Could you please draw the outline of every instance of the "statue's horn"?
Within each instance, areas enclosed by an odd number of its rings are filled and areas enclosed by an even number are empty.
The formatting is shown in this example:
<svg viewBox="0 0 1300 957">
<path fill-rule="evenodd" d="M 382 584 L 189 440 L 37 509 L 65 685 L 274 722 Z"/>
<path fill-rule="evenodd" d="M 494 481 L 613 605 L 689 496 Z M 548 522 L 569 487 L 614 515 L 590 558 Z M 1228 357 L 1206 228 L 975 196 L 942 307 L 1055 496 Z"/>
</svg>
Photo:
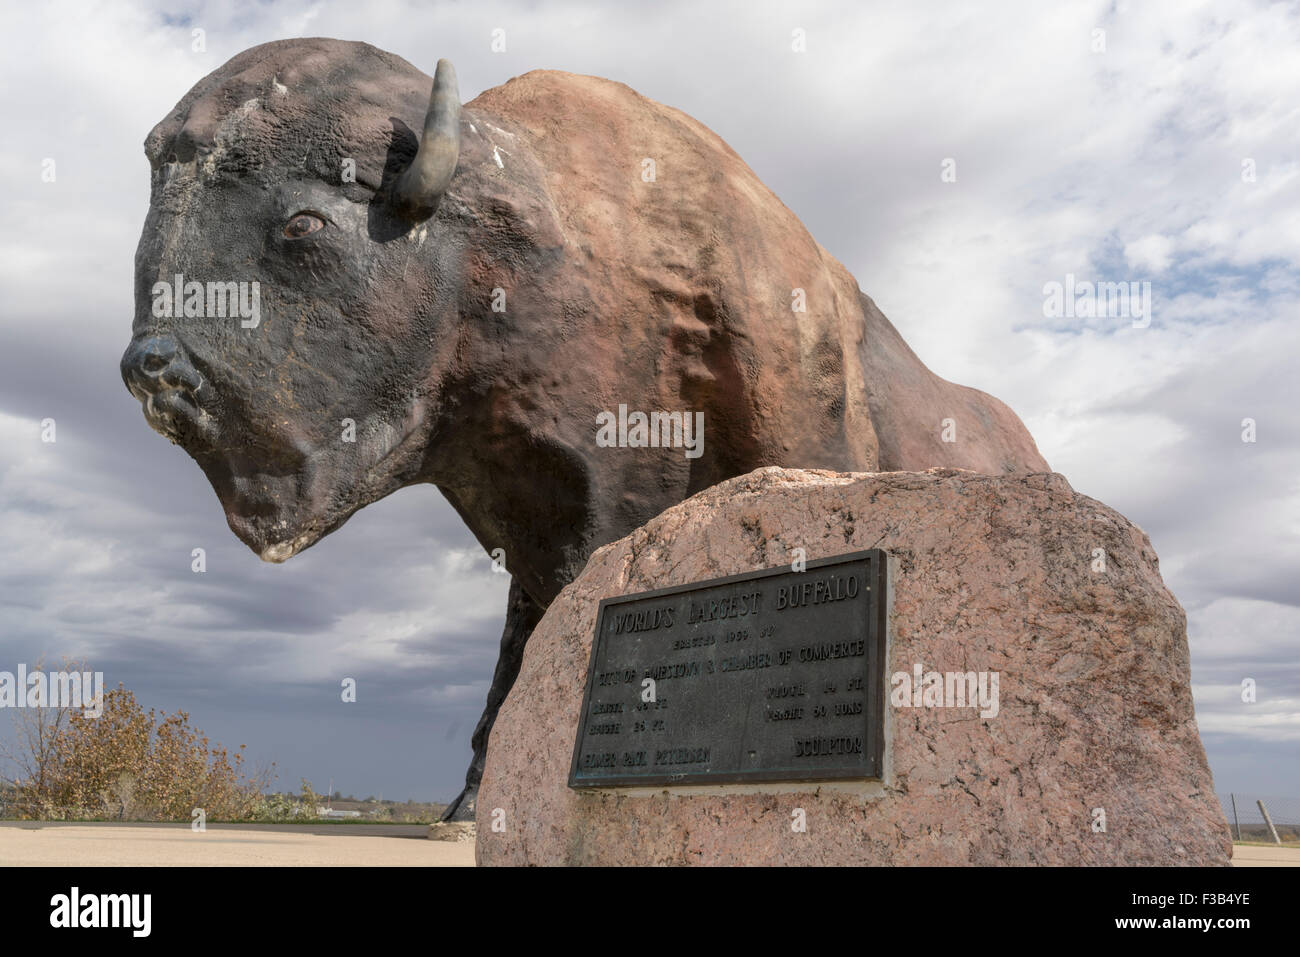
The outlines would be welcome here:
<svg viewBox="0 0 1300 957">
<path fill-rule="evenodd" d="M 449 185 L 458 161 L 460 132 L 459 128 L 460 104 L 455 69 L 448 59 L 440 59 L 437 64 L 423 132 L 416 155 L 411 164 L 397 179 L 394 185 L 394 197 L 398 206 L 412 216 L 427 216 L 431 214 Z"/>
</svg>

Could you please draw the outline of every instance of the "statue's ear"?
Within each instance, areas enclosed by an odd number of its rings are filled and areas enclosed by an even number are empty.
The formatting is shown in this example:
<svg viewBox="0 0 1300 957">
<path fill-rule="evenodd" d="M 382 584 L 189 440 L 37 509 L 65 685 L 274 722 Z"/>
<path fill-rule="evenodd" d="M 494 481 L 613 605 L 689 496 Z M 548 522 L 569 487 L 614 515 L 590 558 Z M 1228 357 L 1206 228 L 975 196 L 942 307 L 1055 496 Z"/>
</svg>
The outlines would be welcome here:
<svg viewBox="0 0 1300 957">
<path fill-rule="evenodd" d="M 433 214 L 456 169 L 460 146 L 460 105 L 455 69 L 448 59 L 440 59 L 437 64 L 428 109 L 418 150 L 409 167 L 398 176 L 393 185 L 393 203 L 402 214 L 413 219 L 424 219 Z"/>
</svg>

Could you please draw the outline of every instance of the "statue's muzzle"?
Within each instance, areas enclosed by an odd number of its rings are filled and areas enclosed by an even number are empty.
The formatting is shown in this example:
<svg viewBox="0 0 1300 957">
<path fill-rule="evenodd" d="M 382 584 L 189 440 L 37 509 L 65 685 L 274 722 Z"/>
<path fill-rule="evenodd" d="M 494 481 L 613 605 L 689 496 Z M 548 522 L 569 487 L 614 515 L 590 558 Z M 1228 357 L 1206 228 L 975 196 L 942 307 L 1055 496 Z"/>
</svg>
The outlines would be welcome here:
<svg viewBox="0 0 1300 957">
<path fill-rule="evenodd" d="M 173 441 L 180 441 L 187 433 L 200 430 L 205 417 L 199 399 L 203 378 L 186 357 L 181 347 L 169 336 L 153 335 L 132 340 L 121 360 L 120 369 L 126 388 L 142 403 L 146 419 L 151 427 Z"/>
</svg>

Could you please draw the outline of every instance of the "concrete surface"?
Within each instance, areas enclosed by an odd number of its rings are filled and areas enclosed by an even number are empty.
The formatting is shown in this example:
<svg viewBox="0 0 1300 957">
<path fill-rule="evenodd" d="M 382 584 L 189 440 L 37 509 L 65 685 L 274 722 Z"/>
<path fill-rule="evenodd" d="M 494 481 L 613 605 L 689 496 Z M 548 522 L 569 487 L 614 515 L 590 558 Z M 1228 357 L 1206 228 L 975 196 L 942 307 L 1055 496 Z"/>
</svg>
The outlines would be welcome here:
<svg viewBox="0 0 1300 957">
<path fill-rule="evenodd" d="M 1258 866 L 1281 867 L 1300 867 L 1300 847 L 1290 847 L 1234 844 L 1232 863 L 1234 867 L 1253 867 Z"/>
<path fill-rule="evenodd" d="M 193 832 L 188 825 L 78 824 L 13 824 L 0 825 L 0 865 L 83 866 L 123 865 L 130 866 L 326 866 L 349 865 L 372 866 L 474 866 L 474 844 L 428 841 L 426 825 L 402 826 L 329 825 L 317 826 L 269 825 L 209 825 L 204 833 Z"/>
<path fill-rule="evenodd" d="M 160 866 L 232 865 L 237 866 L 474 866 L 474 842 L 429 841 L 426 836 L 427 825 L 210 825 L 205 833 L 193 833 L 188 825 L 0 822 L 0 866 Z M 1300 867 L 1300 848 L 1237 844 L 1233 850 L 1233 867 L 1266 866 Z"/>
</svg>

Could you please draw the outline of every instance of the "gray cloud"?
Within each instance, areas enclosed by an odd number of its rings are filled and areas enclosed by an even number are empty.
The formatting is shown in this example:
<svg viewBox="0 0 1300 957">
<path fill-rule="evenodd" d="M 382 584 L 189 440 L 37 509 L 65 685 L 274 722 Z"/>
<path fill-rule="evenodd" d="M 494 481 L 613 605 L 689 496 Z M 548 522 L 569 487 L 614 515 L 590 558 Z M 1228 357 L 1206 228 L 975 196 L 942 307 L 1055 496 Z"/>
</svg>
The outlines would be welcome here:
<svg viewBox="0 0 1300 957">
<path fill-rule="evenodd" d="M 409 489 L 361 512 L 337 533 L 284 566 L 265 566 L 232 537 L 203 475 L 184 454 L 149 431 L 116 374 L 132 316 L 132 255 L 149 197 L 142 138 L 198 79 L 246 47 L 278 37 L 324 35 L 366 40 L 430 69 L 440 55 L 455 59 L 465 99 L 534 67 L 607 75 L 716 129 L 854 275 L 935 371 L 1002 397 L 1025 418 L 1049 461 L 1079 489 L 1121 510 L 1151 534 L 1169 584 L 1188 610 L 1198 711 L 1218 788 L 1300 794 L 1297 574 L 1300 569 L 1300 468 L 1291 366 L 1300 350 L 1300 163 L 1293 148 L 1300 21 L 1293 8 L 1231 0 L 1190 14 L 1175 5 L 1084 3 L 1051 11 L 1028 1 L 975 12 L 964 5 L 645 4 L 592 9 L 582 4 L 281 4 L 253 7 L 193 3 L 183 17 L 149 2 L 94 10 L 34 4 L 8 13 L 0 87 L 7 131 L 0 162 L 10 195 L 0 211 L 0 664 L 66 654 L 86 656 L 153 706 L 187 709 L 212 736 L 278 762 L 284 785 L 299 779 L 393 797 L 449 797 L 457 790 L 495 655 L 507 585 L 434 489 Z M 1069 274 L 1100 281 L 1151 280 L 1157 317 L 1142 331 L 1123 320 L 1064 321 L 1043 316 L 1043 285 Z M 343 676 L 359 679 L 358 705 L 338 701 Z M 1241 677 L 1259 681 L 1259 703 L 1239 702 Z M 58 443 L 40 443 L 38 421 L 56 418 Z M 1240 442 L 1243 417 L 1257 419 L 1259 442 Z M 790 52 L 793 28 L 807 30 L 808 54 Z M 507 52 L 490 52 L 491 28 L 506 30 Z M 189 571 L 194 547 L 206 549 L 207 573 Z M 957 182 L 940 182 L 940 163 L 956 160 Z M 40 182 L 45 157 L 57 161 L 56 183 Z M 205 29 L 206 53 L 191 50 L 191 29 Z M 1093 29 L 1106 30 L 1106 52 L 1092 52 Z M 1242 182 L 1243 160 L 1257 164 L 1257 182 Z"/>
</svg>

